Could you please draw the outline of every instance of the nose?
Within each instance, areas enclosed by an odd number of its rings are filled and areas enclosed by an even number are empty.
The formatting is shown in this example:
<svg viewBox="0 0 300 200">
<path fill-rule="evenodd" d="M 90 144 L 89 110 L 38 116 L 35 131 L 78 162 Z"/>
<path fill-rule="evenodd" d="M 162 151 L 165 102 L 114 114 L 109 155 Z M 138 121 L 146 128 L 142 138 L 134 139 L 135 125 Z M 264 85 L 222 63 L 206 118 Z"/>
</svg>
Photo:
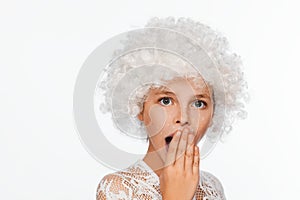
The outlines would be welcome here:
<svg viewBox="0 0 300 200">
<path fill-rule="evenodd" d="M 179 125 L 183 126 L 187 124 L 189 125 L 190 124 L 189 120 L 188 109 L 184 107 L 183 106 L 181 110 L 180 108 L 180 113 L 179 111 L 176 117 L 175 122 L 177 124 L 181 124 Z"/>
</svg>

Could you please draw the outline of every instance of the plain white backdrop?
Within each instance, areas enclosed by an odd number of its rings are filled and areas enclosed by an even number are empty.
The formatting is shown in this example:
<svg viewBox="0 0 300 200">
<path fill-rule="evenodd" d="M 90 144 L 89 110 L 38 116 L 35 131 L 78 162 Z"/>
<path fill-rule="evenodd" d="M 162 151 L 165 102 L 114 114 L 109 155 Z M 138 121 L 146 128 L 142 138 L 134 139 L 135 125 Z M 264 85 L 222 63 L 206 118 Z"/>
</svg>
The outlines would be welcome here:
<svg viewBox="0 0 300 200">
<path fill-rule="evenodd" d="M 210 156 L 201 162 L 201 168 L 211 172 L 221 179 L 228 200 L 287 199 L 299 199 L 300 158 L 299 103 L 299 49 L 300 43 L 299 6 L 297 1 L 280 0 L 227 0 L 199 1 L 158 0 L 144 1 L 137 0 L 85 1 L 74 0 L 48 1 L 16 1 L 12 0 L 0 3 L 0 149 L 0 199 L 22 200 L 26 199 L 37 200 L 70 200 L 95 199 L 97 184 L 105 174 L 113 172 L 93 159 L 82 145 L 75 129 L 72 112 L 72 97 L 75 80 L 81 66 L 89 54 L 104 41 L 116 34 L 143 26 L 148 19 L 155 16 L 161 17 L 174 16 L 190 17 L 217 29 L 226 35 L 233 49 L 241 55 L 244 62 L 245 74 L 248 81 L 251 99 L 248 109 L 248 119 L 239 122 L 225 143 L 220 143 Z"/>
</svg>

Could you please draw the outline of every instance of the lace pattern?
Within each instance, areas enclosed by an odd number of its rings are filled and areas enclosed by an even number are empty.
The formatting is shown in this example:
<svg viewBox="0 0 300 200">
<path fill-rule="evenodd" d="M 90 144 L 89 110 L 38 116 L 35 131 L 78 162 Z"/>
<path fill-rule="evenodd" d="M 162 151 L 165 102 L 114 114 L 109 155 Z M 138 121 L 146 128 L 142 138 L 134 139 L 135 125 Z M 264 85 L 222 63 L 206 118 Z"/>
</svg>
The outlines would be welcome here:
<svg viewBox="0 0 300 200">
<path fill-rule="evenodd" d="M 97 200 L 117 200 L 115 199 L 124 200 L 162 200 L 159 183 L 159 178 L 151 168 L 142 160 L 138 160 L 137 162 L 125 169 L 107 175 L 103 177 L 99 184 L 97 188 L 97 195 L 96 193 Z M 211 174 L 207 172 L 201 171 L 200 174 L 200 180 L 195 194 L 192 200 L 225 200 L 225 196 L 223 190 L 223 188 L 220 182 L 216 177 Z"/>
</svg>

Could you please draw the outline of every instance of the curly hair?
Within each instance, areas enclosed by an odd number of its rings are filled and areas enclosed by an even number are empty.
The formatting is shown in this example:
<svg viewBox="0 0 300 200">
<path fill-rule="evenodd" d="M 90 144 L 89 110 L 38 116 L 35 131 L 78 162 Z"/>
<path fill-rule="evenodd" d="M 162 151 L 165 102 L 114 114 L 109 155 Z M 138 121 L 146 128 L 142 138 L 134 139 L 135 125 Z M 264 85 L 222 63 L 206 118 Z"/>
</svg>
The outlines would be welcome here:
<svg viewBox="0 0 300 200">
<path fill-rule="evenodd" d="M 115 58 L 111 62 L 106 68 L 98 85 L 98 90 L 104 98 L 99 107 L 102 113 L 111 112 L 114 120 L 114 124 L 123 132 L 129 133 L 136 136 L 145 137 L 146 135 L 143 123 L 138 120 L 137 116 L 143 109 L 143 104 L 146 98 L 149 89 L 159 86 L 176 77 L 199 77 L 199 73 L 212 89 L 215 109 L 211 128 L 206 134 L 212 143 L 227 135 L 231 131 L 233 123 L 238 119 L 245 119 L 247 115 L 245 108 L 245 104 L 248 99 L 247 85 L 242 70 L 242 62 L 240 56 L 230 50 L 227 39 L 222 34 L 203 24 L 192 20 L 188 18 L 180 18 L 176 20 L 172 17 L 166 18 L 154 18 L 150 19 L 143 29 L 129 32 L 122 42 L 122 48 L 116 49 L 114 54 Z"/>
</svg>

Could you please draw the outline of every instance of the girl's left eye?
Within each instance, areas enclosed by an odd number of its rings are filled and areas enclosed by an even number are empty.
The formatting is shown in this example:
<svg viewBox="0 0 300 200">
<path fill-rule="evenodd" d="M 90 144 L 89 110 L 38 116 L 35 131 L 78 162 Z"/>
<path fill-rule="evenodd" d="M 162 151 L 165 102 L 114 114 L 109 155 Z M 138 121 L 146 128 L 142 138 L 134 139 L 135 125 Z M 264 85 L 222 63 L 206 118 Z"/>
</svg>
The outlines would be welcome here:
<svg viewBox="0 0 300 200">
<path fill-rule="evenodd" d="M 167 106 L 172 104 L 172 99 L 169 97 L 164 97 L 160 99 L 159 98 L 159 102 L 163 105 Z"/>
<path fill-rule="evenodd" d="M 198 108 L 203 108 L 207 105 L 206 102 L 205 102 L 201 100 L 196 100 L 193 105 Z"/>
</svg>

